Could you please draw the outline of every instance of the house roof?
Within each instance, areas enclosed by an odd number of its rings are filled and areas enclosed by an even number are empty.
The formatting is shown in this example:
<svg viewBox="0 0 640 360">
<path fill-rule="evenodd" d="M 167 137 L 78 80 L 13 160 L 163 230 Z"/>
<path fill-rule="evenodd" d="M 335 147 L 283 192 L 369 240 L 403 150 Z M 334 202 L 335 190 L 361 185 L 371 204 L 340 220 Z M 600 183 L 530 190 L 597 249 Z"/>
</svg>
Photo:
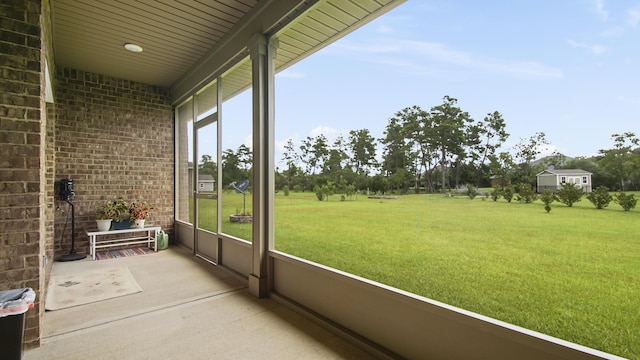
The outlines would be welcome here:
<svg viewBox="0 0 640 360">
<path fill-rule="evenodd" d="M 555 175 L 592 175 L 592 173 L 581 169 L 547 169 L 537 174 L 537 176 L 546 174 Z"/>
<path fill-rule="evenodd" d="M 199 174 L 198 176 L 198 180 L 201 181 L 205 182 L 214 181 L 214 179 L 213 175 L 209 174 Z"/>
<path fill-rule="evenodd" d="M 71 68 L 169 88 L 174 103 L 182 100 L 185 95 L 200 89 L 223 71 L 233 67 L 237 59 L 248 56 L 247 46 L 257 33 L 277 37 L 278 45 L 275 63 L 276 72 L 284 69 L 400 4 L 406 0 L 342 0 L 338 2 L 330 0 L 249 0 L 189 1 L 185 2 L 146 0 L 116 1 L 70 0 L 52 0 L 52 27 L 55 64 Z M 239 77 L 224 94 L 235 94 L 251 84 L 250 67 L 246 67 L 246 77 Z M 144 50 L 134 54 L 124 49 L 125 42 L 140 45 Z"/>
</svg>

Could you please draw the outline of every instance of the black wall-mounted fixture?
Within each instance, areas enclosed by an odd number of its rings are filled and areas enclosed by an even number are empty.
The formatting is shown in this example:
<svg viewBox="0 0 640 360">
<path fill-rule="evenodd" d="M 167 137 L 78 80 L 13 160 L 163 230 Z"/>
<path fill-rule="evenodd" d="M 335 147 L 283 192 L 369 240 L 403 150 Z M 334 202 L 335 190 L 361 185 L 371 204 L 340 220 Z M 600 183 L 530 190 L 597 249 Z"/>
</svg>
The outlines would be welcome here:
<svg viewBox="0 0 640 360">
<path fill-rule="evenodd" d="M 72 202 L 74 200 L 75 196 L 73 181 L 74 180 L 66 178 L 59 181 L 58 184 L 58 196 L 60 200 L 65 201 L 70 205 L 71 209 L 72 226 L 71 235 L 72 236 L 71 247 L 69 254 L 61 256 L 55 260 L 59 261 L 71 261 L 80 260 L 86 258 L 87 254 L 80 254 L 76 253 L 75 244 L 75 219 L 74 206 Z"/>
</svg>

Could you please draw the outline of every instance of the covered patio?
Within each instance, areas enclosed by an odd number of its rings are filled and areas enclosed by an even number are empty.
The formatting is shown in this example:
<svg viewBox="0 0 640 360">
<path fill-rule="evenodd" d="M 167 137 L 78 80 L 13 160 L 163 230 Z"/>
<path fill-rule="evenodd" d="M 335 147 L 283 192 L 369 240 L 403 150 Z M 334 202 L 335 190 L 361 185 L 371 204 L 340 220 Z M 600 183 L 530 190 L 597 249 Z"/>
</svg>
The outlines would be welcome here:
<svg viewBox="0 0 640 360">
<path fill-rule="evenodd" d="M 24 341 L 28 358 L 122 358 L 184 357 L 271 358 L 328 358 L 565 359 L 616 358 L 607 354 L 466 311 L 275 250 L 274 177 L 275 74 L 401 4 L 402 0 L 309 0 L 173 1 L 13 0 L 1 4 L 0 69 L 4 77 L 0 85 L 0 134 L 3 140 L 0 236 L 0 289 L 31 287 L 37 292 L 36 308 L 28 312 Z M 126 263 L 148 291 L 93 305 L 44 314 L 44 302 L 50 277 L 55 273 L 105 265 L 87 260 L 53 265 L 63 254 L 90 252 L 86 232 L 95 228 L 95 206 L 120 195 L 131 200 L 150 200 L 154 209 L 150 221 L 170 234 L 172 248 L 157 254 L 106 261 Z M 216 140 L 215 161 L 221 163 L 225 101 L 247 90 L 251 92 L 252 170 L 252 225 L 250 238 L 233 237 L 221 230 L 222 174 L 218 166 L 215 195 L 197 192 L 197 176 L 188 176 L 199 160 L 198 139 Z M 76 189 L 73 201 L 60 199 L 59 180 L 72 178 Z M 198 204 L 207 200 L 213 204 L 210 228 L 205 228 Z"/>
<path fill-rule="evenodd" d="M 125 358 L 129 359 L 168 358 L 203 359 L 207 358 L 228 359 L 262 359 L 267 358 L 290 359 L 367 359 L 373 356 L 313 321 L 269 299 L 258 299 L 248 294 L 245 280 L 205 261 L 194 257 L 183 247 L 174 246 L 154 254 L 95 261 L 87 259 L 75 262 L 55 263 L 52 275 L 56 275 L 126 266 L 143 290 L 139 293 L 81 306 L 46 312 L 43 319 L 43 334 L 41 346 L 25 352 L 24 359 L 85 359 L 89 353 L 93 359 Z"/>
</svg>

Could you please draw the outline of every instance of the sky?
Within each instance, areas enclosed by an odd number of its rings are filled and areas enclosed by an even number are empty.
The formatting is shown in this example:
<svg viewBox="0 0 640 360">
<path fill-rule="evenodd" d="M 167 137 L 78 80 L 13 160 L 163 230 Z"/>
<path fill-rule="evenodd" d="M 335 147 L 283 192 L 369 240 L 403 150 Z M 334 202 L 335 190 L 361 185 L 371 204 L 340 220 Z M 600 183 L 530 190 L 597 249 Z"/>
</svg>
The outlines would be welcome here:
<svg viewBox="0 0 640 360">
<path fill-rule="evenodd" d="M 282 167 L 282 150 L 289 138 L 298 147 L 302 139 L 323 134 L 332 142 L 340 133 L 346 138 L 350 130 L 368 129 L 374 138 L 381 138 L 389 119 L 402 109 L 416 105 L 425 110 L 441 104 L 445 95 L 458 99 L 458 106 L 479 122 L 489 113 L 497 111 L 502 114 L 510 137 L 500 151 L 513 151 L 513 145 L 543 131 L 551 144 L 541 156 L 557 151 L 569 157 L 597 155 L 598 150 L 613 148 L 612 134 L 626 132 L 640 133 L 640 0 L 552 0 L 484 1 L 410 0 L 276 75 L 276 166 Z M 250 91 L 229 101 L 224 115 L 247 119 L 243 131 L 225 131 L 223 121 L 223 149 L 236 149 L 241 142 L 250 146 Z"/>
</svg>

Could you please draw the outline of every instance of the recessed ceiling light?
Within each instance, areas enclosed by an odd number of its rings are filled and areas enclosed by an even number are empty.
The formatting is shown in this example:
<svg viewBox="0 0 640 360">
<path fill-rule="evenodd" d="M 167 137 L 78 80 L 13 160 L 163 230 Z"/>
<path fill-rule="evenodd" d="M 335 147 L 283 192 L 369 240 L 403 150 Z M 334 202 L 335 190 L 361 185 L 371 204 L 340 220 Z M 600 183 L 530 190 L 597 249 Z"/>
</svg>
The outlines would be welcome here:
<svg viewBox="0 0 640 360">
<path fill-rule="evenodd" d="M 140 46 L 135 44 L 129 43 L 125 43 L 124 46 L 125 49 L 132 52 L 139 53 L 143 51 L 143 48 Z"/>
</svg>

